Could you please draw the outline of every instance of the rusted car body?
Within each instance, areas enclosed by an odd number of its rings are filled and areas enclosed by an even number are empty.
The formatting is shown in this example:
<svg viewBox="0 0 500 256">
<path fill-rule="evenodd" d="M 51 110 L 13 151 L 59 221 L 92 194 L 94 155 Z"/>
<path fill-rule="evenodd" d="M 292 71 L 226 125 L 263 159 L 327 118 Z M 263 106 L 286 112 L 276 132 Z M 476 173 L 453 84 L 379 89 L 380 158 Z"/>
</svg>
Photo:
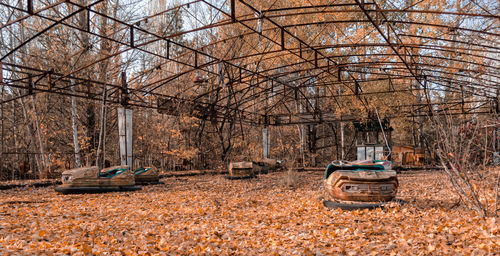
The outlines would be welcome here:
<svg viewBox="0 0 500 256">
<path fill-rule="evenodd" d="M 160 177 L 157 169 L 153 167 L 142 167 L 135 170 L 134 169 L 135 180 L 135 184 L 138 185 L 159 184 L 160 184 Z"/>
<path fill-rule="evenodd" d="M 390 163 L 382 162 L 364 161 L 362 162 L 338 162 L 330 164 L 326 169 L 324 184 L 330 198 L 339 200 L 369 202 L 386 202 L 392 200 L 396 195 L 398 187 L 397 173 L 390 169 Z"/>
<path fill-rule="evenodd" d="M 277 159 L 264 158 L 262 160 L 254 162 L 254 168 L 257 173 L 262 174 L 266 174 L 270 172 L 274 172 L 280 170 L 282 167 L 282 161 Z"/>
<path fill-rule="evenodd" d="M 255 176 L 256 172 L 255 170 L 256 166 L 254 166 L 253 162 L 244 161 L 242 162 L 231 162 L 228 167 L 229 171 L 229 176 L 227 177 L 233 179 L 246 178 L 250 178 Z"/>
<path fill-rule="evenodd" d="M 96 193 L 101 192 L 124 191 L 140 190 L 140 187 L 134 187 L 135 183 L 134 174 L 128 170 L 128 166 L 116 166 L 103 169 L 100 172 L 97 166 L 92 166 L 90 167 L 83 167 L 64 171 L 62 175 L 62 185 L 56 187 L 55 191 L 66 194 L 71 193 Z"/>
</svg>

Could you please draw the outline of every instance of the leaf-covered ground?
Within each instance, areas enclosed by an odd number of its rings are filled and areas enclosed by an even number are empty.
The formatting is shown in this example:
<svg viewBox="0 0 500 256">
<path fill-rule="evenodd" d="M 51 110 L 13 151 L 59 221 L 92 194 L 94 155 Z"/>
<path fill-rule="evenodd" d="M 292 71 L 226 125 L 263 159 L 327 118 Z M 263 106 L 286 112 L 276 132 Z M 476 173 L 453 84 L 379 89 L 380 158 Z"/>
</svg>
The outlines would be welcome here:
<svg viewBox="0 0 500 256">
<path fill-rule="evenodd" d="M 403 206 L 394 206 L 384 209 L 347 211 L 326 209 L 322 204 L 322 172 L 303 172 L 293 179 L 295 187 L 286 186 L 286 173 L 273 173 L 250 180 L 227 180 L 222 176 L 207 175 L 183 178 L 167 178 L 164 185 L 148 186 L 137 192 L 82 195 L 61 195 L 54 192 L 52 187 L 0 191 L 0 252 L 5 255 L 62 254 L 80 255 L 89 254 L 106 255 L 164 254 L 269 255 L 365 255 L 369 254 L 406 255 L 500 255 L 500 218 L 491 218 L 482 219 L 467 211 L 458 203 L 458 199 L 451 191 L 446 176 L 438 173 L 423 172 L 401 175 L 399 197 L 409 202 Z"/>
</svg>

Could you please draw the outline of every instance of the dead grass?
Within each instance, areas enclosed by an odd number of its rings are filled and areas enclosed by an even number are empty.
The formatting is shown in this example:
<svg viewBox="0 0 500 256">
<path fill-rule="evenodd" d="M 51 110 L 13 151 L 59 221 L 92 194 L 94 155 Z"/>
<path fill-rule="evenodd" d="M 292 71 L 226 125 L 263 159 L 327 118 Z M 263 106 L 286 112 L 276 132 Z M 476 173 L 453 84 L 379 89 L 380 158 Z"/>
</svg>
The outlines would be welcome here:
<svg viewBox="0 0 500 256">
<path fill-rule="evenodd" d="M 300 176 L 297 171 L 292 170 L 294 169 L 290 169 L 284 173 L 283 178 L 284 184 L 289 187 L 293 188 L 298 186 L 300 181 Z"/>
</svg>

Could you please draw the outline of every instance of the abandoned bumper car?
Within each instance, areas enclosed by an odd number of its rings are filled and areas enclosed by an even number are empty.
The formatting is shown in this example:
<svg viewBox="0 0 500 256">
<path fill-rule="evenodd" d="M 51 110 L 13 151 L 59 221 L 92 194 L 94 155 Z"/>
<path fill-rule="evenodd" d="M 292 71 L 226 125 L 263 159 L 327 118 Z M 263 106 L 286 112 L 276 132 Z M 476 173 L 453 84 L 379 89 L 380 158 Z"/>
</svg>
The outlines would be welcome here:
<svg viewBox="0 0 500 256">
<path fill-rule="evenodd" d="M 149 185 L 162 184 L 160 181 L 160 177 L 158 172 L 156 168 L 152 167 L 142 167 L 135 170 L 134 169 L 135 180 L 135 184 L 138 185 Z"/>
<path fill-rule="evenodd" d="M 248 161 L 234 162 L 230 162 L 228 166 L 229 175 L 225 177 L 228 179 L 244 179 L 253 178 L 257 177 L 257 174 L 268 174 L 266 173 L 277 171 L 282 168 L 282 160 L 265 158 L 259 161 Z"/>
<path fill-rule="evenodd" d="M 245 179 L 252 178 L 256 177 L 256 171 L 255 169 L 256 167 L 253 162 L 248 161 L 245 161 L 241 162 L 230 162 L 228 167 L 229 171 L 229 175 L 225 177 L 228 179 Z"/>
<path fill-rule="evenodd" d="M 340 208 L 345 210 L 362 209 L 368 209 L 382 207 L 395 198 L 398 187 L 397 173 L 391 169 L 391 161 L 377 161 L 367 160 L 363 161 L 348 162 L 346 161 L 335 161 L 328 165 L 325 172 L 324 181 L 324 186 L 327 193 L 328 199 L 324 201 L 324 205 L 329 208 Z M 403 201 L 396 201 L 400 203 Z"/>
<path fill-rule="evenodd" d="M 262 160 L 254 162 L 254 167 L 256 164 L 256 171 L 260 174 L 266 174 L 268 173 L 277 171 L 282 169 L 282 161 L 277 159 L 266 158 L 262 159 Z"/>
<path fill-rule="evenodd" d="M 56 187 L 55 191 L 65 194 L 80 193 L 98 193 L 118 191 L 132 191 L 139 190 L 142 188 L 135 185 L 134 173 L 128 170 L 128 166 L 116 166 L 103 169 L 100 172 L 97 166 L 92 166 L 90 167 L 83 167 L 64 171 L 62 175 L 62 185 Z"/>
</svg>

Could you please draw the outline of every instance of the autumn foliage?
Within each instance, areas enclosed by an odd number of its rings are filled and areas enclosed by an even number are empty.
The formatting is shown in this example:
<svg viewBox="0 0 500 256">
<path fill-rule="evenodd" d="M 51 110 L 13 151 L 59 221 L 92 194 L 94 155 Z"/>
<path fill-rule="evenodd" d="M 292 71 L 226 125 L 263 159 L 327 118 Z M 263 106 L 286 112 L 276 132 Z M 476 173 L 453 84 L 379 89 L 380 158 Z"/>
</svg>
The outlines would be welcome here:
<svg viewBox="0 0 500 256">
<path fill-rule="evenodd" d="M 61 1 L 1 0 L 0 5 L 0 179 L 13 189 L 0 191 L 0 252 L 6 254 L 123 255 L 200 255 L 383 255 L 500 255 L 499 203 L 500 172 L 496 165 L 500 146 L 499 31 L 499 0 L 452 1 L 318 0 L 153 1 L 85 0 Z M 369 123 L 388 159 L 393 145 L 425 153 L 420 170 L 401 173 L 399 198 L 407 201 L 403 206 L 392 204 L 383 209 L 347 211 L 325 209 L 321 172 L 296 172 L 305 168 L 322 168 L 335 159 L 355 160 L 358 147 L 364 144 Z M 52 187 L 38 188 L 20 186 L 40 182 L 55 183 L 63 170 L 84 166 L 120 165 L 117 107 L 133 108 L 133 169 L 153 165 L 164 175 L 185 171 L 189 174 L 226 171 L 230 161 L 260 161 L 265 157 L 282 160 L 286 172 L 261 175 L 258 179 L 228 181 L 221 174 L 163 178 L 165 184 L 145 187 L 140 192 L 81 195 L 57 195 Z M 391 130 L 391 136 L 378 134 L 379 130 Z M 269 144 L 269 156 L 264 156 L 264 144 Z"/>
<path fill-rule="evenodd" d="M 219 176 L 202 176 L 164 179 L 165 185 L 144 187 L 142 191 L 130 193 L 115 193 L 92 195 L 58 195 L 50 188 L 2 191 L 0 199 L 0 251 L 7 254 L 25 254 L 60 253 L 76 255 L 102 254 L 149 255 L 165 254 L 252 255 L 444 255 L 494 255 L 500 252 L 500 219 L 492 217 L 482 218 L 475 214 L 464 214 L 465 209 L 457 196 L 453 194 L 450 183 L 440 181 L 448 178 L 441 172 L 422 172 L 402 174 L 399 179 L 401 183 L 398 197 L 407 201 L 404 206 L 392 205 L 384 209 L 347 211 L 326 209 L 322 204 L 322 172 L 300 172 L 298 182 L 292 188 L 285 183 L 286 172 L 262 175 L 257 179 L 231 181 Z M 488 200 L 493 200 L 494 191 L 491 187 L 487 192 Z"/>
</svg>

